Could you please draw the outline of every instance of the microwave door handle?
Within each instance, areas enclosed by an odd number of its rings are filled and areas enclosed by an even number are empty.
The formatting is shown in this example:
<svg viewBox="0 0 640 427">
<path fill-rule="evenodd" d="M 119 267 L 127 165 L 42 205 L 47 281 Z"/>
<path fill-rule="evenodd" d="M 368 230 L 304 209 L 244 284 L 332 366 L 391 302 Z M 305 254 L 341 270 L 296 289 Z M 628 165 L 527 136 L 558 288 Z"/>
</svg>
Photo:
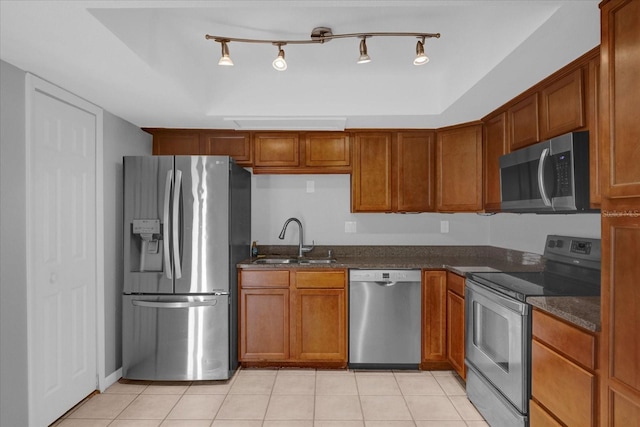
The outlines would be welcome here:
<svg viewBox="0 0 640 427">
<path fill-rule="evenodd" d="M 544 169 L 546 161 L 548 157 L 549 152 L 549 148 L 544 148 L 541 154 L 538 169 L 538 174 L 537 174 L 539 189 L 544 205 L 550 207 L 552 206 L 551 201 L 548 196 L 544 184 Z"/>
<path fill-rule="evenodd" d="M 175 278 L 179 280 L 182 276 L 181 269 L 180 242 L 180 217 L 179 219 L 180 211 L 180 197 L 182 181 L 182 170 L 176 170 L 176 178 L 174 191 L 173 208 L 173 213 L 172 218 L 173 222 L 172 226 L 173 242 L 173 254 L 175 274 Z"/>
<path fill-rule="evenodd" d="M 169 170 L 167 173 L 164 196 L 163 223 L 163 237 L 162 235 L 165 268 L 167 279 L 172 279 L 172 271 L 170 259 L 170 238 L 169 234 L 170 214 L 169 216 L 170 209 L 171 189 L 173 177 L 173 171 Z"/>
</svg>

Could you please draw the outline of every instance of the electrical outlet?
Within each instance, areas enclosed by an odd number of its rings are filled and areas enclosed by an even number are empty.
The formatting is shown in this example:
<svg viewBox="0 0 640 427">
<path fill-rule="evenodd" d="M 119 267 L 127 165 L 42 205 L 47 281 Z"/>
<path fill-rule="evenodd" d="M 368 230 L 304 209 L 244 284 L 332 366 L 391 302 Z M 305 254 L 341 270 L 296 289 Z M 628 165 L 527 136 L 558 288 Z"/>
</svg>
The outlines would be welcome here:
<svg viewBox="0 0 640 427">
<path fill-rule="evenodd" d="M 354 221 L 345 221 L 345 233 L 356 233 L 356 222 Z"/>
<path fill-rule="evenodd" d="M 440 232 L 443 233 L 449 233 L 449 221 L 443 220 L 445 221 L 440 221 Z"/>
<path fill-rule="evenodd" d="M 309 193 L 314 193 L 315 191 L 315 181 L 311 180 L 307 180 L 306 183 L 306 192 Z"/>
</svg>

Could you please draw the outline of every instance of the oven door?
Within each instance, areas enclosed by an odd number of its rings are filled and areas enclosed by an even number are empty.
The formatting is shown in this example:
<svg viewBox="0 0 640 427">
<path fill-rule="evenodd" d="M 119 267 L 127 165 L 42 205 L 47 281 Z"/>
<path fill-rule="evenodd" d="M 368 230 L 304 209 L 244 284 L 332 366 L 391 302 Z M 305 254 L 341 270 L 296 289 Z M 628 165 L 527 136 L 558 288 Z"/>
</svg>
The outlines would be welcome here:
<svg viewBox="0 0 640 427">
<path fill-rule="evenodd" d="M 530 324 L 530 305 L 502 295 L 467 278 L 466 282 L 465 307 L 466 312 L 465 341 L 466 363 L 472 367 L 489 382 L 519 411 L 525 415 L 528 411 L 528 401 L 530 392 L 529 373 L 531 329 Z"/>
</svg>

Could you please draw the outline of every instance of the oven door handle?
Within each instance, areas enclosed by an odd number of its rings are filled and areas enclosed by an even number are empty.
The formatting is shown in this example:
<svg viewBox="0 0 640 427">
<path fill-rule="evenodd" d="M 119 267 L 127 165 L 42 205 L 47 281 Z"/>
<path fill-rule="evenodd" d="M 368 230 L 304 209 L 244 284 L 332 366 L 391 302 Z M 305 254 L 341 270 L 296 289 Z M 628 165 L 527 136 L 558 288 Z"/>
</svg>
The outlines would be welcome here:
<svg viewBox="0 0 640 427">
<path fill-rule="evenodd" d="M 510 298 L 504 296 L 486 287 L 467 279 L 466 282 L 466 287 L 472 291 L 488 299 L 505 308 L 525 316 L 528 312 L 529 305 L 523 302 Z"/>
</svg>

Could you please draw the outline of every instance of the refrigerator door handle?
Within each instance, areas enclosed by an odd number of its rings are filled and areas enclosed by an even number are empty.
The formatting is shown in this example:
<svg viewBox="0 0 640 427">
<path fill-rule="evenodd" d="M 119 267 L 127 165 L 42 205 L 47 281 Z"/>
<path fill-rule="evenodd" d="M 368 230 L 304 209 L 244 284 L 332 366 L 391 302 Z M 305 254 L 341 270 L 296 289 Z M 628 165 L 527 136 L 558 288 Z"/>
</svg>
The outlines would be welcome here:
<svg viewBox="0 0 640 427">
<path fill-rule="evenodd" d="M 166 301 L 160 302 L 156 301 L 134 300 L 132 301 L 132 305 L 141 307 L 154 308 L 172 309 L 181 308 L 191 308 L 198 307 L 213 306 L 217 305 L 218 299 L 210 299 L 212 300 L 194 301 Z"/>
<path fill-rule="evenodd" d="M 172 218 L 173 222 L 172 226 L 173 244 L 173 255 L 175 275 L 176 280 L 182 277 L 181 267 L 180 246 L 180 228 L 179 230 L 180 220 L 179 216 L 180 212 L 180 196 L 181 190 L 182 170 L 176 170 L 175 175 L 175 182 L 173 202 L 173 209 Z"/>
<path fill-rule="evenodd" d="M 168 230 L 170 222 L 170 203 L 171 189 L 173 177 L 173 170 L 168 170 L 165 184 L 164 201 L 163 224 L 162 232 L 164 260 L 167 279 L 172 279 L 172 270 L 170 260 L 170 241 L 168 233 Z"/>
</svg>

